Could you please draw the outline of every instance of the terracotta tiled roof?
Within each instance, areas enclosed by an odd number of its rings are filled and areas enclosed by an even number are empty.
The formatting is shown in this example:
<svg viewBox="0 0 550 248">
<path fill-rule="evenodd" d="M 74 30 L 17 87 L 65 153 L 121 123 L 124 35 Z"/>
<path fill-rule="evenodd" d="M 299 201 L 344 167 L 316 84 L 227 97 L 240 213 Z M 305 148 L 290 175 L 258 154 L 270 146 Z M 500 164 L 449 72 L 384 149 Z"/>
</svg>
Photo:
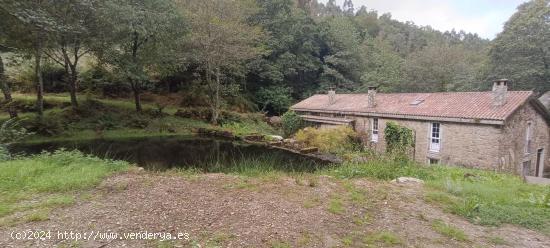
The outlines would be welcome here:
<svg viewBox="0 0 550 248">
<path fill-rule="evenodd" d="M 491 120 L 503 121 L 532 96 L 534 92 L 528 91 L 508 91 L 506 104 L 499 106 L 494 106 L 492 92 L 452 92 L 430 93 L 377 93 L 375 97 L 376 105 L 373 109 L 367 106 L 367 94 L 337 94 L 334 103 L 329 105 L 328 95 L 314 95 L 290 107 L 295 110 L 311 110 L 337 112 L 351 112 L 367 114 L 385 114 L 420 117 L 435 117 L 468 119 Z M 415 100 L 419 104 L 414 105 Z"/>
</svg>

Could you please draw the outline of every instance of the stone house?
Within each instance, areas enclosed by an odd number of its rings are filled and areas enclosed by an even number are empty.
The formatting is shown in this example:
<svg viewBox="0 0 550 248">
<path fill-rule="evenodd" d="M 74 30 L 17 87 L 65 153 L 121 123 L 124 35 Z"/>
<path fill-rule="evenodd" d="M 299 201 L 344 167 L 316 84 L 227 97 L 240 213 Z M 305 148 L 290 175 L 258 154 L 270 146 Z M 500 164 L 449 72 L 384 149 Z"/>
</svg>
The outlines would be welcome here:
<svg viewBox="0 0 550 248">
<path fill-rule="evenodd" d="M 338 94 L 333 90 L 329 90 L 327 94 L 316 94 L 292 106 L 291 109 L 297 112 L 307 123 L 324 128 L 328 128 L 340 125 L 350 125 L 365 138 L 365 144 L 380 152 L 385 152 L 384 128 L 390 120 L 413 130 L 415 143 L 412 153 L 413 159 L 421 163 L 458 165 L 539 177 L 550 174 L 550 157 L 547 152 L 550 147 L 550 113 L 535 96 L 532 91 L 508 91 L 508 81 L 503 79 L 495 82 L 492 91 L 484 92 L 399 93 L 377 93 L 376 87 L 369 87 L 368 94 Z"/>
</svg>

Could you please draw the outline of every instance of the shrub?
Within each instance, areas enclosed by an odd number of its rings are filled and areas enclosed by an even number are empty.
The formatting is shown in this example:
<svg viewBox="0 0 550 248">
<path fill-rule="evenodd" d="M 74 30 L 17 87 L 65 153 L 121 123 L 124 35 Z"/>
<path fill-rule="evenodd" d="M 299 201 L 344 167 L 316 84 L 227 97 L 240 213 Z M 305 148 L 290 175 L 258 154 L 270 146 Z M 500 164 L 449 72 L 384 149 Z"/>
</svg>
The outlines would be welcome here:
<svg viewBox="0 0 550 248">
<path fill-rule="evenodd" d="M 63 132 L 64 128 L 59 119 L 53 116 L 47 118 L 45 117 L 42 118 L 38 117 L 29 120 L 25 120 L 22 125 L 24 125 L 26 129 L 37 134 L 47 136 L 53 136 L 59 134 Z"/>
<path fill-rule="evenodd" d="M 6 121 L 0 125 L 0 161 L 4 161 L 9 160 L 11 156 L 8 150 L 8 145 L 21 140 L 31 134 L 24 128 L 20 127 L 19 122 L 15 119 L 11 119 Z"/>
<path fill-rule="evenodd" d="M 384 131 L 384 135 L 386 142 L 386 152 L 392 154 L 404 156 L 408 153 L 410 148 L 414 145 L 414 141 L 413 132 L 411 129 L 401 126 L 393 122 L 388 122 Z"/>
<path fill-rule="evenodd" d="M 240 113 L 232 111 L 225 110 L 221 110 L 219 114 L 218 121 L 221 124 L 225 124 L 237 122 L 249 122 L 251 121 L 256 123 L 263 122 L 263 114 L 247 113 Z M 187 118 L 209 122 L 212 116 L 212 112 L 210 108 L 202 107 L 195 107 L 193 108 L 184 108 L 180 109 L 173 115 L 183 118 Z"/>
<path fill-rule="evenodd" d="M 304 126 L 304 123 L 302 118 L 297 114 L 293 111 L 287 111 L 286 113 L 282 115 L 281 119 L 283 131 L 285 136 L 289 136 L 295 133 Z"/>
<path fill-rule="evenodd" d="M 269 86 L 271 87 L 262 88 L 258 91 L 257 95 L 259 103 L 262 105 L 262 110 L 271 110 L 274 114 L 279 114 L 287 110 L 291 104 L 293 100 L 291 95 L 292 91 L 291 88 L 282 86 Z"/>
<path fill-rule="evenodd" d="M 323 152 L 334 153 L 340 153 L 348 151 L 353 150 L 357 147 L 356 140 L 357 135 L 350 126 L 340 126 L 334 128 L 318 129 L 309 127 L 298 131 L 295 136 L 296 141 L 306 146 L 319 148 L 319 150 Z"/>
<path fill-rule="evenodd" d="M 20 126 L 19 121 L 16 120 L 18 119 L 11 119 L 6 121 L 0 125 L 0 145 L 6 145 L 15 142 L 19 141 L 29 135 L 29 132 L 24 128 Z"/>
</svg>

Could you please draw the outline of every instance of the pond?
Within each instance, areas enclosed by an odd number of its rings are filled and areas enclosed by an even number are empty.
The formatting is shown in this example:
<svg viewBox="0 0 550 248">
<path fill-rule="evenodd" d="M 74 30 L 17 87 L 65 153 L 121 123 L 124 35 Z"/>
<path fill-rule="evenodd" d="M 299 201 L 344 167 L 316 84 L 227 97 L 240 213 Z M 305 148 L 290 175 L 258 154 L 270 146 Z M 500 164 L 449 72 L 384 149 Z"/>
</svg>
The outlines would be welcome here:
<svg viewBox="0 0 550 248">
<path fill-rule="evenodd" d="M 77 149 L 85 153 L 95 155 L 100 157 L 128 161 L 151 171 L 162 171 L 174 168 L 194 168 L 204 172 L 235 172 L 247 170 L 276 170 L 300 172 L 310 172 L 327 164 L 303 156 L 286 151 L 268 147 L 263 145 L 249 144 L 237 141 L 190 136 L 165 136 L 159 137 L 112 139 L 100 139 L 80 141 L 72 141 L 16 144 L 9 147 L 12 153 L 28 155 L 37 154 L 43 151 L 53 151 L 63 148 L 68 150 Z"/>
</svg>

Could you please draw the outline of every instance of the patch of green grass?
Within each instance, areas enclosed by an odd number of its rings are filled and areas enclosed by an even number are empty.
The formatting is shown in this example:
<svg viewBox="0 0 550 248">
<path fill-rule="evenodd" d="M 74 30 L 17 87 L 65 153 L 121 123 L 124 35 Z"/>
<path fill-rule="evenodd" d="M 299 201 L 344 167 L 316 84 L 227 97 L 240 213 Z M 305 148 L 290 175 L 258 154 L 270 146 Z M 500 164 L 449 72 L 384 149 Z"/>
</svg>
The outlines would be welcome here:
<svg viewBox="0 0 550 248">
<path fill-rule="evenodd" d="M 227 189 L 244 189 L 253 191 L 257 191 L 258 189 L 258 185 L 252 182 L 248 179 L 246 178 L 244 178 L 234 183 L 232 183 L 224 185 L 224 188 Z"/>
<path fill-rule="evenodd" d="M 359 226 L 362 226 L 369 223 L 371 220 L 371 216 L 367 213 L 366 213 L 363 215 L 355 216 L 353 219 L 353 223 Z"/>
<path fill-rule="evenodd" d="M 372 245 L 391 245 L 389 246 L 402 245 L 403 241 L 395 234 L 391 232 L 387 231 L 383 231 L 381 232 L 377 232 L 369 235 L 364 238 L 364 242 L 367 244 Z"/>
<path fill-rule="evenodd" d="M 228 241 L 235 238 L 235 235 L 218 232 L 219 233 L 214 234 L 206 243 L 206 247 L 223 247 L 223 244 Z"/>
<path fill-rule="evenodd" d="M 235 134 L 240 136 L 254 133 L 279 135 L 280 131 L 277 130 L 265 122 L 258 122 L 245 120 L 240 122 L 232 122 L 221 125 L 223 129 L 230 131 Z"/>
<path fill-rule="evenodd" d="M 309 232 L 305 231 L 307 232 L 303 232 L 297 242 L 297 246 L 300 247 L 308 247 L 311 245 L 308 245 L 312 242 L 313 238 L 312 236 Z"/>
<path fill-rule="evenodd" d="M 26 215 L 24 219 L 28 222 L 33 222 L 44 221 L 49 220 L 49 215 L 50 211 L 47 209 L 39 209 L 39 210 L 31 212 L 31 213 Z"/>
<path fill-rule="evenodd" d="M 344 187 L 349 194 L 349 198 L 351 202 L 355 204 L 362 205 L 366 204 L 366 192 L 363 190 L 358 188 L 353 185 L 353 183 L 349 181 L 345 181 L 344 183 Z"/>
<path fill-rule="evenodd" d="M 496 236 L 492 236 L 488 238 L 488 241 L 494 245 L 505 246 L 509 245 L 509 243 L 504 239 L 500 237 Z"/>
<path fill-rule="evenodd" d="M 437 232 L 449 238 L 459 241 L 468 241 L 468 238 L 466 234 L 461 230 L 444 222 L 441 220 L 436 220 L 432 222 L 432 228 Z"/>
<path fill-rule="evenodd" d="M 324 173 L 340 178 L 357 178 L 366 177 L 384 180 L 391 180 L 401 176 L 414 177 L 424 179 L 432 178 L 429 169 L 430 168 L 418 166 L 411 162 L 397 162 L 390 159 L 374 159 L 364 163 L 357 163 L 347 162 L 342 165 L 335 168 L 327 169 Z"/>
<path fill-rule="evenodd" d="M 55 206 L 67 206 L 72 205 L 75 201 L 75 197 L 71 195 L 55 195 L 50 197 L 49 197 L 44 201 L 42 206 L 50 207 Z"/>
<path fill-rule="evenodd" d="M 550 233 L 549 225 L 550 221 L 550 186 L 529 185 L 525 183 L 517 176 L 481 170 L 439 165 L 435 166 L 424 166 L 405 161 L 396 161 L 385 158 L 378 158 L 365 163 L 346 163 L 339 167 L 326 169 L 321 172 L 340 178 L 358 178 L 365 177 L 383 180 L 391 180 L 398 177 L 414 177 L 424 180 L 428 190 L 424 199 L 428 202 L 440 205 L 447 211 L 464 217 L 477 224 L 498 226 L 505 223 L 519 225 L 527 228 Z"/>
<path fill-rule="evenodd" d="M 348 247 L 353 245 L 353 236 L 349 235 L 341 239 L 341 241 L 343 245 L 343 246 Z"/>
<path fill-rule="evenodd" d="M 307 209 L 315 207 L 320 206 L 322 202 L 320 198 L 318 197 L 313 197 L 311 198 L 307 198 L 303 203 L 304 208 L 308 208 Z"/>
<path fill-rule="evenodd" d="M 21 210 L 37 210 L 49 208 L 56 206 L 71 205 L 74 201 L 73 192 L 90 188 L 96 185 L 109 175 L 115 172 L 125 170 L 129 167 L 128 163 L 120 161 L 103 160 L 95 157 L 85 155 L 77 151 L 65 151 L 61 150 L 53 153 L 45 153 L 34 156 L 8 161 L 0 162 L 0 217 L 6 216 Z M 40 199 L 39 202 L 30 204 L 26 203 L 30 199 Z M 41 219 L 40 215 L 29 217 L 29 220 Z"/>
<path fill-rule="evenodd" d="M 295 179 L 296 184 L 302 186 L 316 187 L 318 184 L 318 176 L 310 173 L 300 173 L 296 174 L 296 173 L 291 176 Z"/>
<path fill-rule="evenodd" d="M 292 246 L 290 245 L 286 242 L 280 241 L 273 241 L 275 242 L 271 242 L 271 247 L 274 248 L 289 248 Z"/>
<path fill-rule="evenodd" d="M 344 211 L 344 204 L 341 198 L 334 196 L 333 196 L 331 200 L 329 202 L 328 210 L 330 213 L 337 214 L 342 214 Z"/>
<path fill-rule="evenodd" d="M 289 159 L 288 154 L 278 153 L 272 153 L 255 157 L 230 155 L 233 157 L 228 157 L 214 156 L 208 160 L 191 167 L 202 168 L 204 172 L 217 173 L 233 174 L 241 176 L 260 178 L 265 178 L 276 179 L 285 174 L 284 173 L 296 175 L 301 173 L 313 171 L 318 167 L 314 162 L 303 159 Z M 231 156 L 227 154 L 223 156 Z M 227 161 L 224 163 L 219 161 Z"/>
</svg>

